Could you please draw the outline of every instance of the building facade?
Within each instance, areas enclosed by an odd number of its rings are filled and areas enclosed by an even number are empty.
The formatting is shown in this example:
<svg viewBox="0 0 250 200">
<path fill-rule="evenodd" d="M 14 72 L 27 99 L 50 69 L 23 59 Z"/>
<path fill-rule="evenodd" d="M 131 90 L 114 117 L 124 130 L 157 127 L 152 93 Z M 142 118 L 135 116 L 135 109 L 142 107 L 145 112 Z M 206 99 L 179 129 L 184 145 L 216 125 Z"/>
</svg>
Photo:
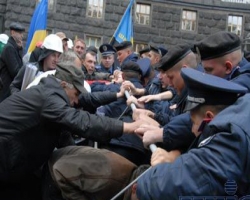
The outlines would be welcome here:
<svg viewBox="0 0 250 200">
<path fill-rule="evenodd" d="M 221 30 L 234 32 L 239 35 L 242 39 L 246 38 L 250 32 L 250 2 L 247 0 L 156 0 L 136 0 L 133 10 L 135 50 L 139 50 L 149 43 L 152 43 L 169 47 L 175 45 L 180 42 L 186 42 L 191 43 L 198 41 L 211 34 Z M 130 0 L 49 0 L 49 7 L 47 29 L 48 33 L 54 33 L 60 31 L 66 32 L 67 37 L 73 39 L 77 37 L 82 38 L 86 41 L 87 46 L 93 45 L 99 48 L 100 44 L 109 42 Z M 39 0 L 0 0 L 0 31 L 9 34 L 8 25 L 13 21 L 19 21 L 27 28 L 26 37 L 31 17 Z"/>
</svg>

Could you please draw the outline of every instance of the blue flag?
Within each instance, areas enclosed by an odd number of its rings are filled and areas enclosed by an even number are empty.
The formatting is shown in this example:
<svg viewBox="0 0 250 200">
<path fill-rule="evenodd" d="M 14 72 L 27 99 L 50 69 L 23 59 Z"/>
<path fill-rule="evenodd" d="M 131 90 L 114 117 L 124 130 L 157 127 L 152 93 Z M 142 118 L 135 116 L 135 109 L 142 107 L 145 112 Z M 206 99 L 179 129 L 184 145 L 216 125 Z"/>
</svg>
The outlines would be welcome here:
<svg viewBox="0 0 250 200">
<path fill-rule="evenodd" d="M 116 40 L 116 42 L 120 43 L 124 41 L 131 41 L 133 44 L 133 28 L 132 11 L 132 7 L 134 3 L 134 0 L 130 0 L 130 2 L 119 24 L 110 42 L 114 44 Z"/>
<path fill-rule="evenodd" d="M 48 4 L 48 0 L 41 0 L 41 1 L 36 8 L 33 14 L 31 21 L 26 44 L 26 51 L 30 52 L 34 50 L 37 42 L 43 41 L 47 34 L 46 30 L 47 24 L 47 20 Z"/>
</svg>

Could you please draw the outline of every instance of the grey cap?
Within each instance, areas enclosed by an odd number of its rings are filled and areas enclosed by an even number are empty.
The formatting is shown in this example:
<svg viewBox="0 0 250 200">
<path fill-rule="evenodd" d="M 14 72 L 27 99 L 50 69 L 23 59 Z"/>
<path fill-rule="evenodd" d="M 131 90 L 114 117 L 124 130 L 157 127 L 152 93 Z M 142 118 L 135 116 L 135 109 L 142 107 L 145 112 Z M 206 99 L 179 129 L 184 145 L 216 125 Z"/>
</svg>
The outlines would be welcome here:
<svg viewBox="0 0 250 200">
<path fill-rule="evenodd" d="M 12 22 L 9 27 L 11 31 L 12 30 L 19 31 L 21 32 L 26 30 L 25 29 L 22 24 L 21 24 L 18 22 Z"/>
<path fill-rule="evenodd" d="M 55 77 L 63 81 L 65 81 L 68 83 L 72 84 L 78 91 L 82 93 L 86 93 L 86 89 L 84 87 L 84 75 L 81 69 L 78 68 L 72 64 L 58 63 L 57 66 L 56 70 Z"/>
</svg>

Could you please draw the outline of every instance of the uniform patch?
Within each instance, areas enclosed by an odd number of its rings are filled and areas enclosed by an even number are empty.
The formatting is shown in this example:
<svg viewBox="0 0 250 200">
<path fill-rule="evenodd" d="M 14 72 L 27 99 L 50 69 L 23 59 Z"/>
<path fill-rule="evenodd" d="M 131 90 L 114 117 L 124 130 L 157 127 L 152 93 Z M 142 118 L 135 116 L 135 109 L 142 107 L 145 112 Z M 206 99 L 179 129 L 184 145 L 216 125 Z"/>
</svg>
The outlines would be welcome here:
<svg viewBox="0 0 250 200">
<path fill-rule="evenodd" d="M 201 147 L 208 144 L 214 137 L 216 135 L 213 135 L 205 139 L 199 143 L 198 147 Z"/>
</svg>

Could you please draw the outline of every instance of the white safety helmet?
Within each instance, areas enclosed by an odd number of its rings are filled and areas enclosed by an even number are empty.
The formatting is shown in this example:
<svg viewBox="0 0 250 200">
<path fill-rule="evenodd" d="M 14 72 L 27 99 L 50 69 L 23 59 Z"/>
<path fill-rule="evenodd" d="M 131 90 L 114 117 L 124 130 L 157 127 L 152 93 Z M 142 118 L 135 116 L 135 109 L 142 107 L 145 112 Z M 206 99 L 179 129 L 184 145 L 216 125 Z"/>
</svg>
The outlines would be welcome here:
<svg viewBox="0 0 250 200">
<path fill-rule="evenodd" d="M 44 40 L 42 46 L 43 47 L 47 49 L 59 52 L 59 53 L 63 53 L 63 46 L 62 41 L 60 37 L 54 34 L 51 34 L 47 36 Z"/>
<path fill-rule="evenodd" d="M 7 44 L 7 42 L 9 38 L 9 36 L 5 34 L 0 34 L 0 42 L 4 43 L 2 44 Z"/>
</svg>

